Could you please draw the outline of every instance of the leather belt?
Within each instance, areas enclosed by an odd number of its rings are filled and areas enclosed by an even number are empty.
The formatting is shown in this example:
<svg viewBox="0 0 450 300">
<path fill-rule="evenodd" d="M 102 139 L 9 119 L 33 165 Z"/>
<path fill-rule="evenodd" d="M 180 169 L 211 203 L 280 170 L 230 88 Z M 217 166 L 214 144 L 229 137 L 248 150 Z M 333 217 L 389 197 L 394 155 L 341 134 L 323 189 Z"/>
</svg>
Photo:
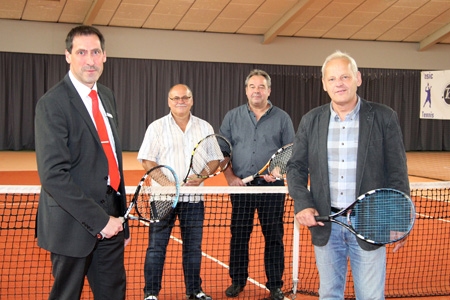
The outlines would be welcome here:
<svg viewBox="0 0 450 300">
<path fill-rule="evenodd" d="M 333 214 L 336 213 L 340 212 L 342 209 L 342 208 L 331 207 L 331 211 Z M 350 216 L 355 216 L 355 215 L 354 211 L 351 211 Z"/>
<path fill-rule="evenodd" d="M 331 212 L 333 213 L 337 213 L 341 211 L 341 208 L 331 207 Z"/>
</svg>

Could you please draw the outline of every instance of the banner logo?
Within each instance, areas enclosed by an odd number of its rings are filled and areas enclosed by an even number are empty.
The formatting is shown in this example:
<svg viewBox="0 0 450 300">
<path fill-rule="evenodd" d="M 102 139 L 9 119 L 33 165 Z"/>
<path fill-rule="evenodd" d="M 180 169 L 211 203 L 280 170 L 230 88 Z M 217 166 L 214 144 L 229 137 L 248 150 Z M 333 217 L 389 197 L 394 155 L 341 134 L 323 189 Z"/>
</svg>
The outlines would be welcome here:
<svg viewBox="0 0 450 300">
<path fill-rule="evenodd" d="M 421 72 L 421 81 L 420 104 L 420 119 L 429 119 L 450 120 L 450 70 L 445 71 L 427 71 Z"/>
</svg>

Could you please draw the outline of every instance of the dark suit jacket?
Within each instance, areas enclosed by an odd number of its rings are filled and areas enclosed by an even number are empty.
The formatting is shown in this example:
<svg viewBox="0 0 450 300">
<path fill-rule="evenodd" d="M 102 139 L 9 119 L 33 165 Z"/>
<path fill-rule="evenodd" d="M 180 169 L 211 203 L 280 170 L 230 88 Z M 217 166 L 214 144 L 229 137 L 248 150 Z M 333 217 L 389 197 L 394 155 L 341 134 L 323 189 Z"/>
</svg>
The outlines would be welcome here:
<svg viewBox="0 0 450 300">
<path fill-rule="evenodd" d="M 51 89 L 37 102 L 35 121 L 35 141 L 38 171 L 42 187 L 40 197 L 38 209 L 36 231 L 39 246 L 51 252 L 74 257 L 85 257 L 92 251 L 96 243 L 96 236 L 106 225 L 109 219 L 102 202 L 106 193 L 108 173 L 108 164 L 94 124 L 81 98 L 77 92 L 68 75 Z M 109 119 L 114 137 L 119 168 L 122 180 L 119 189 L 121 196 L 121 211 L 125 211 L 126 204 L 122 165 L 122 152 L 117 130 L 117 117 L 115 99 L 111 90 L 101 84 L 97 84 L 98 92 L 107 113 L 113 116 Z M 125 228 L 125 237 L 128 237 L 128 228 Z"/>
<path fill-rule="evenodd" d="M 397 115 L 392 109 L 384 105 L 360 99 L 361 103 L 359 115 L 359 130 L 356 177 L 356 196 L 377 188 L 393 188 L 404 192 L 409 195 L 409 183 L 407 171 L 406 155 Z M 327 138 L 330 116 L 330 103 L 311 110 L 302 117 L 294 142 L 293 153 L 287 168 L 287 179 L 289 192 L 294 200 L 295 213 L 307 208 L 315 208 L 322 215 L 330 215 L 331 204 L 328 171 L 327 148 Z M 324 246 L 328 241 L 331 231 L 331 223 L 327 222 L 324 227 L 318 226 L 310 228 L 313 245 Z M 378 247 L 358 239 L 360 246 L 367 251 Z M 310 178 L 310 190 L 307 189 L 308 181 L 308 174 Z"/>
</svg>

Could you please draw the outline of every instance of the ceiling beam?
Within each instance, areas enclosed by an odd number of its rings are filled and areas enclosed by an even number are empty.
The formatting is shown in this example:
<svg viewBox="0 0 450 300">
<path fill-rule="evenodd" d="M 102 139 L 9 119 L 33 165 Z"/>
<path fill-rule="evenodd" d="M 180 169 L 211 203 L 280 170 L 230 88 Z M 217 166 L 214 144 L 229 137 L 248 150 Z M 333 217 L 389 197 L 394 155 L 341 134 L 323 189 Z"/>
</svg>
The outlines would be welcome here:
<svg viewBox="0 0 450 300">
<path fill-rule="evenodd" d="M 449 23 L 444 26 L 433 33 L 421 41 L 420 42 L 419 51 L 424 51 L 431 47 L 432 46 L 438 43 L 449 36 L 450 36 L 450 23 Z"/>
<path fill-rule="evenodd" d="M 296 4 L 281 17 L 264 35 L 263 44 L 268 44 L 274 40 L 277 37 L 278 33 L 282 31 L 285 28 L 301 13 L 311 4 L 313 0 L 299 0 L 297 4 Z"/>
<path fill-rule="evenodd" d="M 92 25 L 100 10 L 105 0 L 94 0 L 83 22 L 83 25 Z"/>
</svg>

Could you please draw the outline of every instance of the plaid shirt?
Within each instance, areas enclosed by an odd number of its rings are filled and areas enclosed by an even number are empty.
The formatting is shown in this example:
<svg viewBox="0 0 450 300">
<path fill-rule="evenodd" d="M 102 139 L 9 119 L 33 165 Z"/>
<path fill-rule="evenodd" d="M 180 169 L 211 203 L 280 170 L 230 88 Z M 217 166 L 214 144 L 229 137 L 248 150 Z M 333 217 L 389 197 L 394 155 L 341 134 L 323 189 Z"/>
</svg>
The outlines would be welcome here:
<svg viewBox="0 0 450 300">
<path fill-rule="evenodd" d="M 357 106 L 345 118 L 345 120 L 341 120 L 330 104 L 331 116 L 329 126 L 327 145 L 328 167 L 330 187 L 331 207 L 344 208 L 351 204 L 356 198 L 355 190 L 356 184 L 356 171 L 359 128 L 359 119 L 360 101 L 358 97 Z"/>
</svg>

